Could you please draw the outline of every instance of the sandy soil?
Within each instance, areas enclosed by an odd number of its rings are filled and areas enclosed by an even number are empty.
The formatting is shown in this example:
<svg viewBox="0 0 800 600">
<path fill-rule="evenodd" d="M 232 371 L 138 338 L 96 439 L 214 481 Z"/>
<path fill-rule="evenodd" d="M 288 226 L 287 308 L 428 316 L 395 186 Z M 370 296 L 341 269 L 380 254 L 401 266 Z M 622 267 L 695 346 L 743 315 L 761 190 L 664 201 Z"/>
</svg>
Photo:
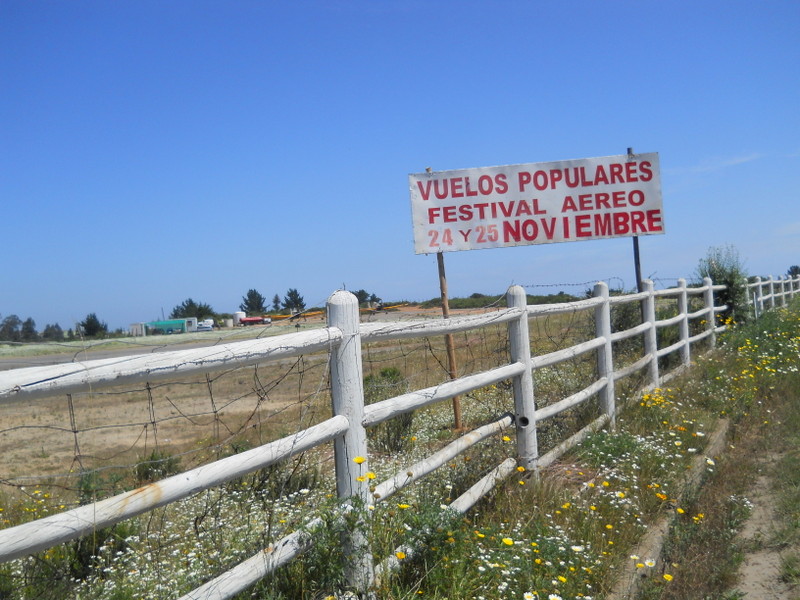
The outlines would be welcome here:
<svg viewBox="0 0 800 600">
<path fill-rule="evenodd" d="M 288 427 L 301 427 L 297 421 L 309 394 L 320 385 L 324 375 L 320 360 L 305 359 L 299 374 L 292 370 L 293 359 L 259 369 L 260 383 L 255 383 L 251 368 L 215 377 L 213 400 L 202 377 L 170 384 L 160 384 L 149 394 L 135 384 L 123 389 L 73 395 L 71 400 L 64 395 L 34 400 L 5 400 L 0 406 L 0 479 L 20 484 L 28 477 L 37 482 L 85 468 L 101 468 L 114 465 L 135 464 L 156 448 L 173 454 L 192 452 L 183 462 L 189 464 L 202 458 L 202 448 L 225 442 L 232 434 L 265 423 L 287 422 Z M 422 309 L 417 306 L 401 306 L 388 311 L 362 313 L 362 322 L 403 321 L 441 317 L 441 308 Z M 25 357 L 26 365 L 43 365 L 72 360 L 73 354 Z M 89 359 L 144 352 L 140 346 L 134 346 L 128 349 L 96 350 Z M 294 332 L 297 322 L 279 321 L 267 328 L 270 335 Z M 215 344 L 220 338 L 207 337 L 179 345 L 175 349 Z M 302 328 L 324 325 L 324 316 L 313 316 L 299 322 Z M 259 384 L 267 388 L 266 395 L 253 392 Z M 452 311 L 453 316 L 483 311 Z M 252 338 L 263 328 L 253 327 Z M 287 434 L 276 426 L 275 434 Z M 10 358 L 6 367 L 15 367 Z"/>
<path fill-rule="evenodd" d="M 753 504 L 752 513 L 740 535 L 748 548 L 753 548 L 746 555 L 739 572 L 739 581 L 736 588 L 748 600 L 797 600 L 800 596 L 800 589 L 780 580 L 782 550 L 787 550 L 771 544 L 777 524 L 776 517 L 776 509 L 769 479 L 764 473 L 758 479 L 748 497 Z M 767 472 L 778 459 L 773 456 L 766 460 L 761 472 Z"/>
</svg>

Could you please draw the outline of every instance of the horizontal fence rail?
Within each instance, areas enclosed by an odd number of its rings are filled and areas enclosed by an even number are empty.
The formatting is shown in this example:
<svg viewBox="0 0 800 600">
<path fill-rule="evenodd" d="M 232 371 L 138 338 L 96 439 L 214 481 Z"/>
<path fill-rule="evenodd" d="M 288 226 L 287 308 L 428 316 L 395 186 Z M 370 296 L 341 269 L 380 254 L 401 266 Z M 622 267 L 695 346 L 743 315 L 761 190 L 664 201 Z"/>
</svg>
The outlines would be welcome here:
<svg viewBox="0 0 800 600">
<path fill-rule="evenodd" d="M 0 403 L 22 398 L 33 399 L 132 382 L 163 380 L 185 373 L 204 374 L 242 365 L 262 364 L 314 352 L 328 353 L 333 416 L 316 425 L 270 443 L 161 480 L 123 494 L 0 531 L 0 562 L 29 555 L 288 459 L 313 448 L 333 444 L 337 494 L 356 526 L 344 535 L 341 551 L 349 586 L 366 595 L 377 579 L 400 565 L 393 555 L 375 562 L 363 533 L 370 521 L 364 506 L 382 501 L 436 471 L 467 450 L 501 432 L 513 429 L 515 455 L 504 459 L 448 506 L 457 513 L 465 512 L 517 469 L 535 470 L 547 466 L 598 428 L 615 425 L 616 405 L 615 383 L 638 372 L 645 372 L 645 387 L 657 386 L 667 379 L 660 366 L 666 356 L 679 352 L 679 366 L 689 365 L 692 345 L 704 339 L 713 349 L 716 334 L 726 329 L 716 325 L 716 315 L 725 308 L 714 304 L 714 292 L 725 288 L 705 279 L 700 287 L 690 287 L 681 279 L 675 288 L 655 291 L 652 281 L 645 281 L 642 293 L 611 296 L 605 282 L 596 284 L 592 298 L 554 305 L 528 305 L 523 287 L 513 285 L 506 294 L 507 308 L 479 315 L 397 323 L 360 323 L 357 298 L 348 292 L 337 291 L 328 300 L 326 328 L 210 347 L 0 372 Z M 438 336 L 499 325 L 508 327 L 508 363 L 365 406 L 361 343 Z M 363 475 L 370 459 L 366 430 L 412 411 L 508 380 L 511 384 L 513 405 L 506 414 L 463 435 L 422 460 L 403 467 L 383 482 L 370 482 Z M 257 554 L 185 595 L 184 599 L 230 598 L 308 549 L 314 529 L 323 526 L 318 518 L 310 518 L 304 527 L 285 536 Z M 555 352 L 535 355 L 531 352 L 530 321 L 546 315 L 575 313 L 588 310 L 594 322 L 596 336 Z M 577 358 L 596 359 L 596 379 L 582 390 L 545 406 L 536 407 L 533 373 Z M 596 398 L 600 413 L 586 426 L 540 457 L 537 436 L 538 424 Z M 641 315 L 640 322 L 624 330 L 612 331 L 611 309 L 633 303 Z M 643 354 L 625 367 L 615 368 L 615 344 L 640 337 Z M 792 293 L 770 281 L 751 284 L 759 306 Z M 658 332 L 671 326 L 679 331 L 677 341 L 659 349 Z M 676 301 L 678 314 L 657 320 L 657 302 Z M 690 311 L 691 298 L 699 295 L 702 309 Z M 788 290 L 800 289 L 800 278 L 791 281 Z M 400 548 L 409 557 L 415 548 Z"/>
<path fill-rule="evenodd" d="M 773 309 L 779 306 L 785 307 L 790 299 L 800 291 L 800 275 L 790 276 L 774 279 L 771 275 L 764 279 L 757 277 L 746 285 L 748 291 L 747 298 L 748 303 L 752 308 L 756 318 L 768 309 Z"/>
</svg>

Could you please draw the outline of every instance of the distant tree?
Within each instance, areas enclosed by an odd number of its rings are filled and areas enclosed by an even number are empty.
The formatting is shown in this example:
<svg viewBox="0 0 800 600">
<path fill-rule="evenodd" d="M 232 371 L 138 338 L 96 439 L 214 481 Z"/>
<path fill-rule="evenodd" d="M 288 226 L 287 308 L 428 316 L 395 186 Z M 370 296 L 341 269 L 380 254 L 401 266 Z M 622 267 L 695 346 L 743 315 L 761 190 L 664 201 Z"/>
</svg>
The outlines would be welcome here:
<svg viewBox="0 0 800 600">
<path fill-rule="evenodd" d="M 787 275 L 792 278 L 795 278 L 800 275 L 800 266 L 796 265 L 792 265 L 788 270 Z"/>
<path fill-rule="evenodd" d="M 41 336 L 43 340 L 52 341 L 64 341 L 64 333 L 61 327 L 57 324 L 53 325 L 47 324 L 44 329 Z"/>
<path fill-rule="evenodd" d="M 89 313 L 85 319 L 79 323 L 79 325 L 84 335 L 89 338 L 97 338 L 104 337 L 108 331 L 108 327 L 106 323 L 101 321 L 100 320 L 95 313 Z"/>
<path fill-rule="evenodd" d="M 353 292 L 358 300 L 359 304 L 365 303 L 369 300 L 370 294 L 365 289 L 360 289 L 354 292 Z"/>
<path fill-rule="evenodd" d="M 286 297 L 284 297 L 282 306 L 285 310 L 300 312 L 305 309 L 305 303 L 303 298 L 299 293 L 297 289 L 291 288 L 287 292 Z"/>
<path fill-rule="evenodd" d="M 21 340 L 27 342 L 33 342 L 39 340 L 39 335 L 36 329 L 35 321 L 29 317 L 22 323 L 21 330 Z"/>
<path fill-rule="evenodd" d="M 368 299 L 369 302 L 374 303 L 379 303 L 383 300 L 375 294 L 373 292 Z"/>
<path fill-rule="evenodd" d="M 265 302 L 266 304 L 266 298 L 255 289 L 250 289 L 242 299 L 242 302 L 238 308 L 243 311 L 249 316 L 263 315 L 266 311 Z"/>
<path fill-rule="evenodd" d="M 272 310 L 277 311 L 281 310 L 282 305 L 280 296 L 277 294 L 275 294 L 272 300 Z"/>
<path fill-rule="evenodd" d="M 170 319 L 190 318 L 194 317 L 201 321 L 207 318 L 213 318 L 215 313 L 211 306 L 205 303 L 197 303 L 191 297 L 180 304 L 174 307 L 170 315 Z"/>
<path fill-rule="evenodd" d="M 0 340 L 17 342 L 21 340 L 21 329 L 22 321 L 17 315 L 11 314 L 4 318 L 0 325 Z"/>
</svg>

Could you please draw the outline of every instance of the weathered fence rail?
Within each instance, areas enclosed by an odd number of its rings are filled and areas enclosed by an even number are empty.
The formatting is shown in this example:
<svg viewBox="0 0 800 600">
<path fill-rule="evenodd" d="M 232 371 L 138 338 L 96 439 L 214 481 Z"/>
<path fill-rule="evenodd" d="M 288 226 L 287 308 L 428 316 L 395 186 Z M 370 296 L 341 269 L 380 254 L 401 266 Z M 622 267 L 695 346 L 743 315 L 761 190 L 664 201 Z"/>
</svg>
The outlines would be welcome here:
<svg viewBox="0 0 800 600">
<path fill-rule="evenodd" d="M 756 277 L 754 281 L 747 284 L 748 293 L 747 298 L 748 302 L 752 307 L 756 318 L 768 309 L 773 309 L 779 306 L 786 306 L 787 300 L 791 298 L 800 291 L 800 275 L 792 277 L 787 276 L 775 279 L 770 275 L 764 280 L 760 277 Z"/>
<path fill-rule="evenodd" d="M 358 300 L 349 292 L 337 291 L 329 298 L 327 328 L 195 349 L 0 372 L 0 401 L 17 398 L 37 398 L 140 381 L 167 380 L 178 375 L 212 372 L 246 364 L 258 364 L 320 351 L 329 352 L 333 417 L 314 426 L 281 439 L 104 500 L 0 531 L 0 561 L 9 561 L 76 538 L 274 464 L 312 448 L 333 442 L 337 491 L 345 511 L 354 497 L 358 499 L 349 509 L 383 501 L 492 435 L 513 428 L 516 434 L 515 456 L 506 458 L 449 506 L 452 511 L 465 512 L 519 466 L 532 470 L 546 466 L 593 431 L 614 421 L 616 413 L 615 382 L 645 369 L 647 385 L 656 387 L 672 375 L 659 372 L 659 359 L 678 351 L 681 365 L 690 363 L 692 345 L 704 339 L 713 347 L 716 333 L 725 328 L 715 325 L 715 315 L 725 308 L 714 305 L 714 291 L 723 288 L 706 279 L 701 287 L 689 287 L 682 279 L 676 288 L 656 291 L 648 280 L 642 293 L 610 297 L 606 283 L 596 284 L 593 298 L 556 305 L 527 305 L 525 291 L 516 285 L 507 290 L 507 308 L 480 315 L 401 323 L 359 323 Z M 433 336 L 476 329 L 499 324 L 508 325 L 508 364 L 364 406 L 361 343 Z M 464 435 L 416 464 L 405 466 L 393 476 L 372 486 L 363 476 L 369 462 L 366 430 L 399 415 L 490 385 L 511 380 L 514 403 L 507 414 Z M 185 599 L 229 598 L 307 550 L 317 519 L 186 595 Z M 539 316 L 592 310 L 596 328 L 595 337 L 549 354 L 532 356 L 529 335 L 530 321 Z M 596 356 L 597 378 L 580 391 L 547 406 L 536 408 L 533 371 L 591 353 Z M 347 534 L 342 549 L 349 585 L 366 592 L 378 577 L 399 565 L 394 555 L 376 563 L 368 548 L 364 532 L 369 525 L 369 514 L 359 510 L 359 525 Z M 540 457 L 537 439 L 538 424 L 597 396 L 601 413 L 587 426 Z M 642 322 L 624 331 L 611 331 L 611 307 L 630 303 L 641 305 Z M 641 335 L 643 355 L 624 368 L 615 368 L 614 343 Z M 677 300 L 678 315 L 660 320 L 656 319 L 656 302 L 666 299 Z M 663 348 L 658 348 L 658 329 L 678 326 L 679 340 Z M 756 287 L 759 301 L 784 297 L 784 287 L 765 296 Z M 702 308 L 689 313 L 691 296 L 701 296 Z M 697 320 L 699 333 L 690 336 L 690 322 Z M 410 556 L 414 548 L 402 548 Z"/>
</svg>

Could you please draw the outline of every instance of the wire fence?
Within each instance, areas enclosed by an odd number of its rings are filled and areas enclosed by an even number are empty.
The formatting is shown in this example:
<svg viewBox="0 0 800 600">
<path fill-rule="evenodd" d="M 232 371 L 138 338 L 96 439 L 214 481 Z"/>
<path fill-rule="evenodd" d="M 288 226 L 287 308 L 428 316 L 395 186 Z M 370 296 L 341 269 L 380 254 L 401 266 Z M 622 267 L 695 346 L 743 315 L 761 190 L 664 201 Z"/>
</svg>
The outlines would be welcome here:
<svg viewBox="0 0 800 600">
<path fill-rule="evenodd" d="M 5 527 L 55 514 L 274 442 L 325 422 L 332 417 L 330 353 L 326 347 L 270 361 L 254 355 L 244 365 L 219 368 L 228 345 L 233 337 L 214 335 L 215 345 L 198 350 L 204 358 L 188 375 L 169 376 L 155 367 L 136 382 L 76 389 L 66 394 L 7 395 L 0 403 L 0 450 L 6 458 L 0 467 L 0 519 Z M 64 592 L 92 598 L 110 598 L 125 585 L 134 585 L 139 597 L 173 598 L 291 534 L 309 527 L 310 506 L 320 507 L 336 495 L 333 472 L 334 453 L 328 445 L 297 453 L 287 464 L 267 466 L 133 520 L 96 531 L 87 539 L 9 563 L 0 574 L 0 589 L 28 590 L 20 598 L 63 597 Z M 421 337 L 365 340 L 362 349 L 364 399 L 369 404 L 440 384 L 448 379 L 447 352 L 441 334 Z M 437 404 L 371 428 L 368 440 L 371 474 L 378 480 L 446 447 L 457 437 L 448 405 Z M 497 434 L 482 448 L 466 452 L 451 463 L 445 475 L 404 493 L 448 503 L 462 494 L 475 479 L 488 475 L 496 466 L 497 452 L 506 442 Z M 595 336 L 596 325 L 592 311 L 576 309 L 540 314 L 529 320 L 530 345 L 534 356 L 555 353 Z M 477 329 L 465 329 L 454 334 L 460 378 L 479 374 L 510 363 L 508 326 L 500 322 Z M 584 390 L 598 374 L 597 358 L 592 351 L 533 371 L 538 410 Z M 511 382 L 503 381 L 464 394 L 464 421 L 469 430 L 500 421 L 513 409 Z M 596 399 L 552 417 L 539 431 L 539 453 L 545 453 L 595 418 L 600 408 Z M 363 312 L 361 323 L 381 327 L 440 318 L 435 308 Z M 613 331 L 623 331 L 640 319 L 638 304 L 614 305 L 610 318 Z M 274 332 L 312 333 L 324 327 L 323 321 L 249 331 L 250 339 L 262 340 Z M 634 363 L 644 350 L 639 336 L 615 342 L 620 352 L 619 369 Z M 680 311 L 675 301 L 664 299 L 658 303 L 659 318 L 670 319 Z M 680 338 L 679 322 L 663 328 L 663 348 Z M 111 346 L 115 356 L 101 359 L 118 368 L 131 359 Z M 492 314 L 498 307 L 494 304 L 460 314 Z M 648 378 L 644 375 L 629 381 L 628 390 L 638 389 Z M 81 369 L 80 361 L 65 363 L 64 369 Z M 158 349 L 181 347 L 156 341 Z M 386 551 L 396 548 L 397 539 L 386 542 Z M 664 355 L 662 364 L 680 362 Z M 203 361 L 216 368 L 203 371 Z"/>
</svg>

